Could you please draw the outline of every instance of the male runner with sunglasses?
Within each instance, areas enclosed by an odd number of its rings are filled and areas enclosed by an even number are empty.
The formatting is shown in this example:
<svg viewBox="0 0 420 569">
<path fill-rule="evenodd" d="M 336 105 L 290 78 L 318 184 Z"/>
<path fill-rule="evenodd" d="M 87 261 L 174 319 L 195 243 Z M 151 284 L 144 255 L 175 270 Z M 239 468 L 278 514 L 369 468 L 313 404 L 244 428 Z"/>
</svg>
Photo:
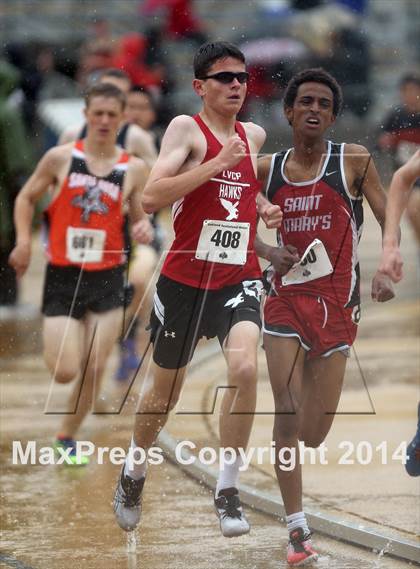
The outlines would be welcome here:
<svg viewBox="0 0 420 569">
<path fill-rule="evenodd" d="M 265 130 L 252 123 L 240 123 L 236 119 L 246 96 L 248 75 L 243 54 L 234 45 L 224 42 L 204 44 L 195 55 L 193 88 L 203 103 L 201 112 L 194 116 L 178 116 L 170 124 L 163 138 L 159 157 L 150 175 L 143 198 L 143 208 L 150 213 L 172 204 L 175 238 L 162 269 L 154 299 L 154 308 L 151 315 L 151 335 L 154 351 L 153 377 L 140 401 L 131 446 L 147 449 L 152 446 L 178 399 L 188 364 L 200 337 L 218 338 L 227 363 L 229 389 L 225 390 L 220 419 L 220 438 L 222 447 L 245 448 L 248 442 L 256 402 L 257 346 L 260 330 L 260 296 L 262 287 L 260 268 L 253 246 L 257 227 L 257 198 L 259 202 L 259 212 L 268 226 L 275 227 L 281 222 L 280 207 L 271 205 L 259 193 L 259 186 L 256 176 L 256 157 L 265 139 Z M 215 504 L 223 535 L 230 537 L 246 533 L 250 530 L 238 497 L 237 482 L 241 462 L 237 457 L 233 464 L 222 464 L 215 495 Z M 129 531 L 135 528 L 140 518 L 140 501 L 146 473 L 146 464 L 134 465 L 127 461 L 118 482 L 114 505 L 117 521 L 122 529 Z"/>
</svg>

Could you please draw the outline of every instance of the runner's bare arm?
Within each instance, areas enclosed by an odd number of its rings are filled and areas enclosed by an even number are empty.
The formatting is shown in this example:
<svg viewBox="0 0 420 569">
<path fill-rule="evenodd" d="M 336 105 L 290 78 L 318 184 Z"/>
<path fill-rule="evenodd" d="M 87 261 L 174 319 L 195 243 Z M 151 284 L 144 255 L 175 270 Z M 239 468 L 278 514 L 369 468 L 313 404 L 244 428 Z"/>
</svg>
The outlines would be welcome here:
<svg viewBox="0 0 420 569">
<path fill-rule="evenodd" d="M 150 175 L 143 194 L 142 204 L 147 213 L 152 213 L 168 205 L 172 204 L 204 183 L 223 170 L 234 166 L 242 159 L 246 152 L 245 143 L 236 135 L 230 138 L 216 157 L 185 172 L 179 173 L 182 167 L 194 150 L 194 131 L 195 123 L 192 118 L 182 115 L 173 119 L 165 133 L 162 142 L 159 157 Z"/>
<path fill-rule="evenodd" d="M 389 190 L 386 209 L 386 215 L 385 230 L 383 240 L 383 249 L 382 258 L 380 263 L 379 270 L 390 277 L 395 282 L 399 282 L 403 277 L 402 268 L 403 264 L 399 246 L 399 225 L 403 212 L 406 207 L 412 187 L 418 177 L 420 177 L 420 150 L 417 150 L 415 154 L 409 159 L 407 163 L 400 168 L 394 173 Z"/>
<path fill-rule="evenodd" d="M 263 128 L 253 123 L 244 123 L 246 134 L 250 147 L 251 157 L 253 164 L 256 169 L 258 179 L 261 180 L 260 175 L 260 165 L 261 159 L 257 159 L 258 153 L 266 140 L 266 133 Z M 277 228 L 281 226 L 282 218 L 282 213 L 279 206 L 271 204 L 261 192 L 257 196 L 257 210 L 260 217 L 262 218 L 268 229 L 273 228 Z M 268 175 L 268 169 L 267 172 L 264 181 Z M 266 169 L 263 164 L 261 168 Z"/>
<path fill-rule="evenodd" d="M 382 187 L 376 167 L 370 154 L 364 146 L 353 144 L 347 144 L 345 147 L 345 168 L 346 178 L 350 191 L 354 197 L 363 193 L 369 204 L 375 217 L 380 225 L 383 235 L 385 223 L 386 195 Z M 372 299 L 380 302 L 384 302 L 391 299 L 395 296 L 391 280 L 385 275 L 377 271 L 372 281 L 372 289 L 371 293 Z"/>
<path fill-rule="evenodd" d="M 9 263 L 15 270 L 18 277 L 22 276 L 29 265 L 31 253 L 32 227 L 32 223 L 35 205 L 42 195 L 47 192 L 50 185 L 56 183 L 58 173 L 68 158 L 68 151 L 65 147 L 61 146 L 52 149 L 46 153 L 37 166 L 34 172 L 21 189 L 16 200 L 14 210 L 14 218 L 16 233 L 16 244 L 9 257 Z"/>
<path fill-rule="evenodd" d="M 263 189 L 267 181 L 271 166 L 272 158 L 273 155 L 269 154 L 265 155 L 261 155 L 258 159 L 258 179 L 263 185 Z"/>
<path fill-rule="evenodd" d="M 128 135 L 127 148 L 130 153 L 144 160 L 149 168 L 152 168 L 157 159 L 157 152 L 155 146 L 154 146 L 152 137 L 143 129 L 136 125 L 132 124 L 129 126 Z"/>
<path fill-rule="evenodd" d="M 272 204 L 270 201 L 265 198 L 262 193 L 258 193 L 256 198 L 257 206 L 257 210 L 259 215 L 263 220 L 265 224 L 268 229 L 277 228 L 281 226 L 283 215 L 280 206 Z"/>
<path fill-rule="evenodd" d="M 297 249 L 293 245 L 288 245 L 284 247 L 276 247 L 269 245 L 262 241 L 258 234 L 257 235 L 254 242 L 254 246 L 257 256 L 270 262 L 276 271 L 281 275 L 286 274 L 294 264 L 299 261 L 299 257 Z"/>
<path fill-rule="evenodd" d="M 382 230 L 384 230 L 385 222 L 386 195 L 381 183 L 377 170 L 372 157 L 367 149 L 361 145 L 351 144 L 345 144 L 345 170 L 346 178 L 350 193 L 355 197 L 359 197 L 363 194 L 366 198 Z"/>
<path fill-rule="evenodd" d="M 132 226 L 131 232 L 134 240 L 140 243 L 147 244 L 151 242 L 153 238 L 154 231 L 148 216 L 145 212 L 141 204 L 142 193 L 149 173 L 149 169 L 143 161 L 131 156 L 127 173 L 127 193 L 125 198 L 128 204 L 129 211 L 129 215 Z"/>
<path fill-rule="evenodd" d="M 386 219 L 384 237 L 384 245 L 386 243 L 398 246 L 399 242 L 399 225 L 403 212 L 406 207 L 411 190 L 416 179 L 420 177 L 420 150 L 417 150 L 413 156 L 402 166 L 394 173 L 388 194 L 386 210 Z"/>
<path fill-rule="evenodd" d="M 260 126 L 251 122 L 246 123 L 241 123 L 244 128 L 245 132 L 248 142 L 250 150 L 251 157 L 255 170 L 257 163 L 258 155 L 266 139 L 266 133 L 264 129 Z"/>
</svg>

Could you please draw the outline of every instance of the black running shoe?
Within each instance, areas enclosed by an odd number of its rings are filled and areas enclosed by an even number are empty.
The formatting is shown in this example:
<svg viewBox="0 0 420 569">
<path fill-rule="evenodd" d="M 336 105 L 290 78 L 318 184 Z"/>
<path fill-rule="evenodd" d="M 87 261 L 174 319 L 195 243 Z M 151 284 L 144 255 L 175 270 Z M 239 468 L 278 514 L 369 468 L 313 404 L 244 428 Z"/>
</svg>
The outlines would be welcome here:
<svg viewBox="0 0 420 569">
<path fill-rule="evenodd" d="M 237 489 L 232 487 L 220 490 L 218 497 L 214 501 L 217 514 L 219 518 L 221 532 L 226 537 L 236 537 L 248 533 L 250 530 L 250 526 L 243 512 Z"/>
<path fill-rule="evenodd" d="M 135 480 L 124 474 L 124 465 L 123 467 L 117 485 L 113 503 L 113 507 L 118 525 L 125 531 L 133 531 L 137 526 L 140 520 L 141 512 L 141 496 L 145 480 L 144 477 L 138 480 Z"/>
</svg>

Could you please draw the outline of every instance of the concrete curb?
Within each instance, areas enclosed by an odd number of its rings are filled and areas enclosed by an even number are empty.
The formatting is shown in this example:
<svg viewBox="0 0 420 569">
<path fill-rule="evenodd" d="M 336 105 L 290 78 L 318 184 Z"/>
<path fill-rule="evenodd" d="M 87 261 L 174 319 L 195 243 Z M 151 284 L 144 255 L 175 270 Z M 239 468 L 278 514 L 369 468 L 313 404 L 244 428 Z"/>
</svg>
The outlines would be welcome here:
<svg viewBox="0 0 420 569">
<path fill-rule="evenodd" d="M 331 538 L 376 551 L 382 555 L 387 555 L 420 565 L 420 546 L 413 542 L 381 534 L 376 531 L 361 524 L 356 524 L 327 515 L 320 511 L 312 511 L 304 510 L 309 524 L 314 530 Z M 160 433 L 158 441 L 160 446 L 167 455 L 169 459 L 187 475 L 214 490 L 217 482 L 217 470 L 208 468 L 196 459 L 193 464 L 185 465 L 176 459 L 175 451 L 178 441 L 165 431 Z M 259 492 L 254 488 L 240 483 L 239 490 L 242 502 L 254 509 L 276 518 L 281 518 L 285 516 L 284 506 L 280 500 L 270 494 Z M 193 369 L 220 353 L 220 345 L 209 345 L 198 352 L 195 360 L 191 367 Z M 187 461 L 195 457 L 183 447 L 180 454 L 183 461 Z"/>
</svg>

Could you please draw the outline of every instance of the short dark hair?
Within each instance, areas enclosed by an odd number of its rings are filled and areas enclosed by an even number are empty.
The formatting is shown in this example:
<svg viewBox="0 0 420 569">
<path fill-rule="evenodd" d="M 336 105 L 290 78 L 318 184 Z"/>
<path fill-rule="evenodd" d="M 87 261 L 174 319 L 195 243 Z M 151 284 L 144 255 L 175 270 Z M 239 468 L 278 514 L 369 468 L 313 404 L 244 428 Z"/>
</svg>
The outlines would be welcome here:
<svg viewBox="0 0 420 569">
<path fill-rule="evenodd" d="M 86 107 L 89 107 L 90 102 L 92 98 L 97 97 L 113 98 L 117 99 L 120 103 L 123 111 L 125 109 L 126 103 L 126 97 L 124 93 L 117 87 L 113 84 L 104 82 L 105 83 L 97 83 L 93 85 L 86 90 L 84 98 Z"/>
<path fill-rule="evenodd" d="M 333 115 L 337 117 L 342 108 L 343 101 L 343 97 L 341 88 L 334 77 L 322 68 L 312 68 L 300 72 L 294 76 L 291 79 L 286 87 L 283 100 L 284 108 L 292 108 L 294 104 L 297 95 L 298 89 L 303 83 L 313 82 L 323 84 L 330 88 L 333 94 Z"/>
<path fill-rule="evenodd" d="M 154 98 L 150 90 L 146 87 L 142 85 L 136 85 L 138 84 L 134 85 L 129 89 L 129 93 L 140 93 L 145 95 L 149 98 L 152 103 L 154 102 Z"/>
<path fill-rule="evenodd" d="M 222 41 L 218 42 L 209 42 L 202 45 L 197 51 L 194 57 L 193 68 L 194 66 L 194 77 L 200 79 L 207 75 L 208 72 L 212 65 L 217 61 L 224 58 L 231 57 L 245 64 L 245 57 L 238 47 L 231 43 Z"/>
<path fill-rule="evenodd" d="M 131 80 L 129 76 L 126 72 L 121 69 L 117 68 L 108 68 L 101 71 L 98 80 L 102 80 L 104 76 L 105 77 L 112 77 L 125 80 L 131 84 Z"/>
<path fill-rule="evenodd" d="M 411 73 L 407 73 L 401 78 L 399 83 L 400 87 L 403 87 L 408 84 L 414 84 L 419 87 L 420 87 L 420 75 L 416 73 L 412 72 Z"/>
</svg>

